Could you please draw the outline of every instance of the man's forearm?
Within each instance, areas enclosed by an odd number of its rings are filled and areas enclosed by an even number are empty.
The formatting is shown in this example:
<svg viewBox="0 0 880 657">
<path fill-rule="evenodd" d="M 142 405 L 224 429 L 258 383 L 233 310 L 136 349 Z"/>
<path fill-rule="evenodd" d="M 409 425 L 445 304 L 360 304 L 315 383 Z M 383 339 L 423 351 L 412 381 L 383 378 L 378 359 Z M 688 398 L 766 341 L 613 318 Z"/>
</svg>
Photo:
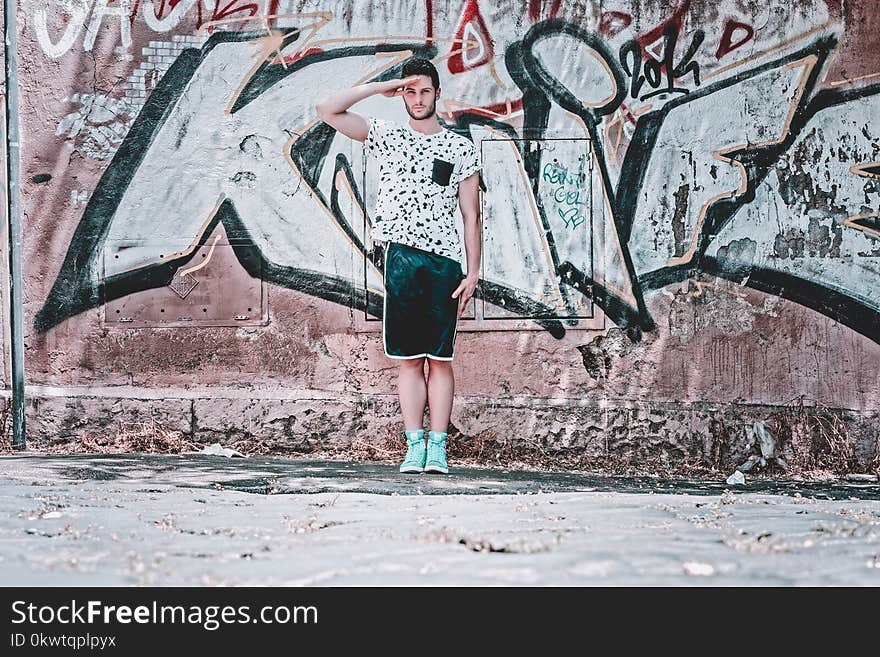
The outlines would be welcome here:
<svg viewBox="0 0 880 657">
<path fill-rule="evenodd" d="M 327 97 L 320 100 L 316 105 L 319 114 L 340 114 L 347 111 L 350 107 L 366 97 L 376 94 L 380 91 L 378 84 L 374 82 L 360 84 Z"/>
<path fill-rule="evenodd" d="M 467 268 L 467 276 L 471 276 L 475 279 L 479 279 L 481 254 L 481 221 L 478 214 L 470 218 L 463 217 L 464 234 Z"/>
</svg>

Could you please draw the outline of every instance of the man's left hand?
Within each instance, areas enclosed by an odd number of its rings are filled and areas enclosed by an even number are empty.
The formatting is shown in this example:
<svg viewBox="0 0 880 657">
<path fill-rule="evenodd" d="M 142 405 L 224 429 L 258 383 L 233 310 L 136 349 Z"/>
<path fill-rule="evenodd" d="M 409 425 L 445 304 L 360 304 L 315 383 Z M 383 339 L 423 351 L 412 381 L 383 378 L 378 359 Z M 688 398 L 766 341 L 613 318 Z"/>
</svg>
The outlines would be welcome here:
<svg viewBox="0 0 880 657">
<path fill-rule="evenodd" d="M 476 276 L 466 276 L 461 282 L 452 295 L 452 299 L 458 297 L 459 301 L 458 310 L 458 318 L 460 319 L 467 304 L 474 294 L 479 278 Z"/>
</svg>

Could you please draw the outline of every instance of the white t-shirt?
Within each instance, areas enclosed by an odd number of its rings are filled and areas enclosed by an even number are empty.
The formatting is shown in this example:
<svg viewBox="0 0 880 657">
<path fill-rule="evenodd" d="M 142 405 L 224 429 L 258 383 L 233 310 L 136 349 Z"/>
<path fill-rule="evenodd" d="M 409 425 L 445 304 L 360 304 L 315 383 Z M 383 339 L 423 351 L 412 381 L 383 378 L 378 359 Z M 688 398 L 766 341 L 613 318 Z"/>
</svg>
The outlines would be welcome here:
<svg viewBox="0 0 880 657">
<path fill-rule="evenodd" d="M 477 150 L 470 140 L 446 129 L 432 135 L 426 135 L 413 130 L 409 125 L 371 117 L 368 135 L 365 141 L 365 152 L 377 161 L 379 178 L 376 210 L 373 217 L 372 239 L 385 242 L 398 242 L 461 261 L 461 245 L 454 223 L 454 215 L 458 197 L 458 183 L 482 168 Z"/>
</svg>

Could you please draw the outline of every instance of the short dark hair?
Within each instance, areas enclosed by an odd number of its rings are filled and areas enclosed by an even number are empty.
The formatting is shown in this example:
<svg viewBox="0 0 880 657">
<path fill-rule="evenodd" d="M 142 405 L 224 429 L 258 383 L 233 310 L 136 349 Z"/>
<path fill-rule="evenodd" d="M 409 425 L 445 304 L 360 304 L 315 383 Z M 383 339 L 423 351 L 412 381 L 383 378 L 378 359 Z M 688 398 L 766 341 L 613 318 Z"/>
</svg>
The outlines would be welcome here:
<svg viewBox="0 0 880 657">
<path fill-rule="evenodd" d="M 435 90 L 440 88 L 439 75 L 434 65 L 427 59 L 420 57 L 413 56 L 406 60 L 402 69 L 402 77 L 405 78 L 414 75 L 424 75 L 431 78 Z"/>
</svg>

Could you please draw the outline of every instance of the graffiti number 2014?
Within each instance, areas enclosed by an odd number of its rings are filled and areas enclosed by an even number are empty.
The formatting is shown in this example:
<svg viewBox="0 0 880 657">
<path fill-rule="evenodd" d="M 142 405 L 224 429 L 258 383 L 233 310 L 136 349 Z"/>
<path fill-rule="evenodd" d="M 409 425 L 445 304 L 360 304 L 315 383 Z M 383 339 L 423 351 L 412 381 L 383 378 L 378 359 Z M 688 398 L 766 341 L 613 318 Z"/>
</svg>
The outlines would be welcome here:
<svg viewBox="0 0 880 657">
<path fill-rule="evenodd" d="M 620 48 L 619 57 L 622 67 L 631 78 L 630 96 L 642 100 L 668 93 L 688 93 L 688 89 L 675 86 L 674 80 L 692 72 L 695 85 L 699 86 L 700 82 L 699 64 L 692 59 L 706 36 L 702 30 L 696 30 L 687 50 L 677 65 L 673 61 L 677 39 L 678 29 L 673 25 L 667 25 L 663 34 L 663 56 L 662 61 L 649 57 L 644 66 L 644 74 L 642 74 L 642 46 L 635 38 L 627 42 Z M 639 96 L 645 81 L 654 90 Z M 665 74 L 666 85 L 661 86 Z"/>
</svg>

